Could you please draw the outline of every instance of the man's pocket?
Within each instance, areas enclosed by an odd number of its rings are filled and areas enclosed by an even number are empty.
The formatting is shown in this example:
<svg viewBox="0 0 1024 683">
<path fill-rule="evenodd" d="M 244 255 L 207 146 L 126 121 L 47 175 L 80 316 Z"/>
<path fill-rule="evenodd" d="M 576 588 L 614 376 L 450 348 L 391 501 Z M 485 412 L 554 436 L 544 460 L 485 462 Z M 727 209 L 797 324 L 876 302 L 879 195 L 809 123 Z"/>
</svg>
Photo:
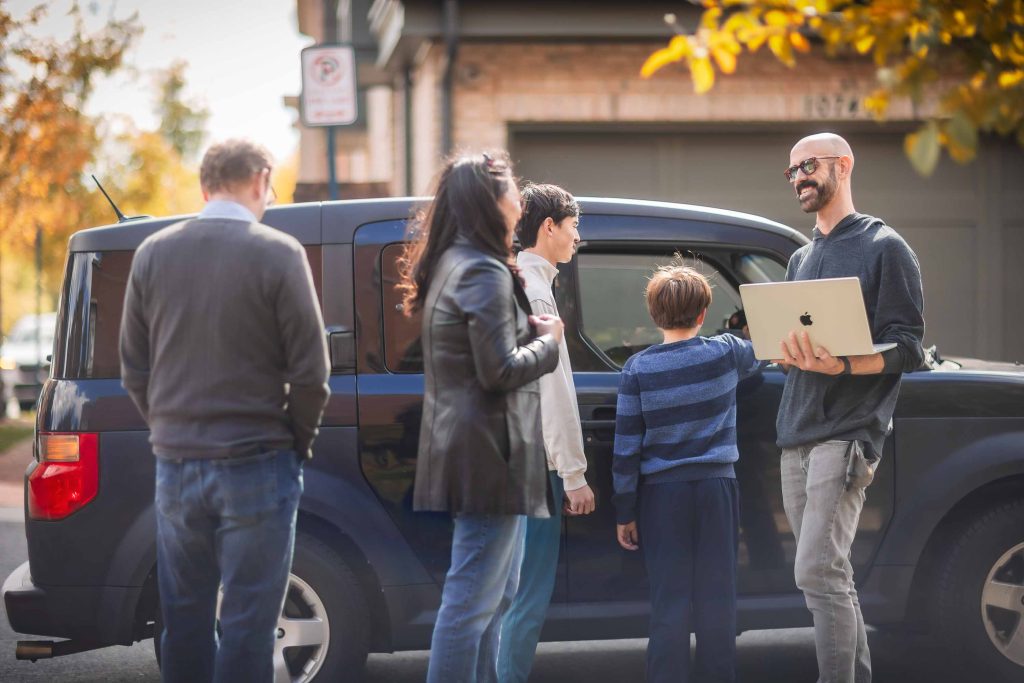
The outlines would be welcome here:
<svg viewBox="0 0 1024 683">
<path fill-rule="evenodd" d="M 865 488 L 872 483 L 877 466 L 880 460 L 878 456 L 871 457 L 866 454 L 860 441 L 854 440 L 849 443 L 847 454 L 847 468 L 845 484 L 845 489 L 858 488 Z"/>
</svg>

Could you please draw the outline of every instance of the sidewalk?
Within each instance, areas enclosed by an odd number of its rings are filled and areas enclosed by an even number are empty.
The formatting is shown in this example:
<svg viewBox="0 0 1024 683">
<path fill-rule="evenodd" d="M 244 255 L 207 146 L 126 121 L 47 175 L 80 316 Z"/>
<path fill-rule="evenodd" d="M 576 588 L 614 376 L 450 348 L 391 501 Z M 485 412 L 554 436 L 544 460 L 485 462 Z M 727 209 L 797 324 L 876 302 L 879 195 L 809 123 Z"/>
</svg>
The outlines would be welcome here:
<svg viewBox="0 0 1024 683">
<path fill-rule="evenodd" d="M 23 505 L 23 479 L 26 468 L 32 458 L 32 440 L 30 436 L 0 455 L 0 508 L 16 508 L 21 509 Z"/>
</svg>

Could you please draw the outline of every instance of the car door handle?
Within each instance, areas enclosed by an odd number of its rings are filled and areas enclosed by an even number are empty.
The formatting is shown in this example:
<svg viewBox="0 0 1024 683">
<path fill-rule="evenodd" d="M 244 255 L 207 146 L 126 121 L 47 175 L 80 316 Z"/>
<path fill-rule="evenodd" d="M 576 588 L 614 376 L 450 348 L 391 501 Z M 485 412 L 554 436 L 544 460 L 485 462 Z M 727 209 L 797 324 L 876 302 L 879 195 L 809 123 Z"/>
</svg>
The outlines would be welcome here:
<svg viewBox="0 0 1024 683">
<path fill-rule="evenodd" d="M 581 426 L 584 433 L 584 439 L 585 443 L 613 441 L 615 429 L 615 407 L 599 406 L 591 409 L 587 419 L 581 419 Z"/>
</svg>

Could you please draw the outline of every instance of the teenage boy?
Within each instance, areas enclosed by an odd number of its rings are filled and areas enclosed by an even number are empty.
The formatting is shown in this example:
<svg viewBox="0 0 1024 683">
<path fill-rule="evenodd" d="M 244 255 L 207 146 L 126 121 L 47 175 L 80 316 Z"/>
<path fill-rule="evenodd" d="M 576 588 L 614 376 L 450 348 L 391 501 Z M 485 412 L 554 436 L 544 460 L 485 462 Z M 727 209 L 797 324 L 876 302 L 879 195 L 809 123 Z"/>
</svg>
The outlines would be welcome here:
<svg viewBox="0 0 1024 683">
<path fill-rule="evenodd" d="M 713 294 L 706 278 L 689 267 L 668 266 L 657 269 L 644 292 L 649 312 L 665 340 L 632 356 L 622 369 L 618 395 L 613 470 L 618 541 L 627 551 L 642 547 L 650 584 L 652 606 L 646 680 L 653 682 L 691 680 L 689 634 L 695 632 L 697 645 L 693 676 L 698 681 L 735 681 L 736 587 L 739 496 L 733 465 L 738 459 L 736 440 L 736 383 L 759 370 L 762 364 L 755 359 L 751 343 L 729 334 L 707 337 L 698 336 Z"/>
<path fill-rule="evenodd" d="M 498 675 L 501 683 L 525 683 L 529 676 L 539 638 L 554 587 L 561 531 L 561 506 L 555 506 L 555 513 L 549 518 L 528 518 L 518 591 L 503 621 L 499 644 Z M 522 215 L 516 229 L 523 250 L 517 260 L 533 313 L 558 315 L 552 290 L 558 263 L 570 262 L 579 241 L 578 225 L 579 207 L 572 195 L 560 187 L 547 183 L 522 187 Z M 547 457 L 551 487 L 556 501 L 565 499 L 564 510 L 569 515 L 589 515 L 595 508 L 595 497 L 584 476 L 587 467 L 573 377 L 564 337 L 560 344 L 558 368 L 539 379 L 543 438 Z"/>
</svg>

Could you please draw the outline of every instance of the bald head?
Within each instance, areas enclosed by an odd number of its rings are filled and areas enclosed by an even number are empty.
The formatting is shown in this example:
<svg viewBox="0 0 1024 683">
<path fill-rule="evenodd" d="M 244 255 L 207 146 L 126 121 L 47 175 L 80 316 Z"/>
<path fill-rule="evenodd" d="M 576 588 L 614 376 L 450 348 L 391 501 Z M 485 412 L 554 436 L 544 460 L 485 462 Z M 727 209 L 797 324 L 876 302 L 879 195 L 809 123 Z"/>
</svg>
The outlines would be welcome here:
<svg viewBox="0 0 1024 683">
<path fill-rule="evenodd" d="M 846 140 L 837 134 L 825 132 L 805 137 L 796 143 L 791 152 L 791 157 L 803 154 L 803 158 L 810 156 L 822 156 L 829 155 L 853 157 L 852 149 Z"/>
<path fill-rule="evenodd" d="M 820 133 L 800 139 L 793 147 L 790 154 L 790 169 L 788 173 L 802 210 L 808 213 L 852 212 L 851 176 L 854 164 L 852 149 L 845 139 L 833 133 Z M 813 165 L 801 166 L 811 159 L 817 160 Z"/>
</svg>

